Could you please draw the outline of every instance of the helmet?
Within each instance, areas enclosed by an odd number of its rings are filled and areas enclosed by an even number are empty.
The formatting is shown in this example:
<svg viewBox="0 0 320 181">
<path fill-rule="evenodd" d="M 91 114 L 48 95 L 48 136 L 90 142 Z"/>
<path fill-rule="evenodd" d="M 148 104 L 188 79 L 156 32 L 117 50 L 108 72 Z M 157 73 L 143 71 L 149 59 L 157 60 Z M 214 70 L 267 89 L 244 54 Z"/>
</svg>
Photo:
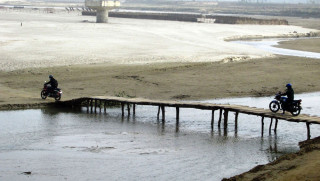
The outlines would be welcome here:
<svg viewBox="0 0 320 181">
<path fill-rule="evenodd" d="M 53 75 L 49 75 L 50 80 L 52 77 L 53 79 Z"/>
<path fill-rule="evenodd" d="M 292 86 L 289 82 L 286 86 L 287 88 L 292 87 Z"/>
</svg>

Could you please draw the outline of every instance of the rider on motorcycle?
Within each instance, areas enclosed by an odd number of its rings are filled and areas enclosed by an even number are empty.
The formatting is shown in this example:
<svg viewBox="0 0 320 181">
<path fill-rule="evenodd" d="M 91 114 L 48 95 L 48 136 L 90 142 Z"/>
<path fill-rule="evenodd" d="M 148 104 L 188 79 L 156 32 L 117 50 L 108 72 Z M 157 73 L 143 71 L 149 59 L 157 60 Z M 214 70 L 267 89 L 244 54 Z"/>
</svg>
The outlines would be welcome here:
<svg viewBox="0 0 320 181">
<path fill-rule="evenodd" d="M 58 83 L 56 79 L 53 78 L 53 75 L 49 75 L 49 77 L 50 81 L 44 84 L 46 85 L 50 84 L 51 86 L 52 87 L 48 87 L 48 92 L 51 93 L 58 87 Z"/>
<path fill-rule="evenodd" d="M 293 102 L 294 98 L 294 91 L 291 84 L 289 82 L 286 86 L 286 88 L 287 88 L 285 93 L 281 94 L 282 95 L 286 95 L 287 97 L 286 101 L 284 103 L 284 107 L 286 108 L 284 109 L 283 110 L 283 115 L 285 112 L 285 110 L 286 109 L 290 108 Z"/>
</svg>

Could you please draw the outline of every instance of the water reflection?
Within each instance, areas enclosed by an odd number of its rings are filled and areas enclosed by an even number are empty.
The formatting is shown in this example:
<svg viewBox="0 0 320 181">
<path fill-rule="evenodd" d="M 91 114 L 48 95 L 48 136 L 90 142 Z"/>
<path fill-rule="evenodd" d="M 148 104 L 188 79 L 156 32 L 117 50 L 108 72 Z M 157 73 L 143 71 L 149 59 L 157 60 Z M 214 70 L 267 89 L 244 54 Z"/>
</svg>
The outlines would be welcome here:
<svg viewBox="0 0 320 181">
<path fill-rule="evenodd" d="M 305 130 L 305 125 L 292 123 L 279 120 L 278 133 L 270 130 L 271 119 L 265 119 L 264 131 L 269 128 L 269 134 L 261 135 L 261 117 L 240 114 L 238 124 L 234 123 L 235 118 L 234 114 L 229 113 L 228 127 L 218 126 L 218 113 L 216 110 L 213 128 L 211 128 L 212 111 L 185 109 L 180 109 L 180 118 L 177 123 L 175 108 L 166 108 L 166 119 L 165 123 L 157 115 L 158 107 L 150 106 L 138 106 L 135 114 L 122 116 L 121 107 L 108 108 L 106 113 L 99 110 L 87 113 L 87 108 L 61 109 L 54 108 L 37 110 L 7 111 L 0 111 L 0 161 L 7 166 L 7 170 L 0 169 L 0 175 L 6 175 L 13 180 L 21 180 L 20 175 L 16 174 L 17 168 L 20 173 L 32 165 L 33 171 L 38 171 L 39 175 L 33 175 L 33 180 L 41 180 L 43 175 L 52 180 L 61 180 L 67 178 L 100 180 L 107 177 L 113 180 L 135 180 L 151 178 L 157 178 L 161 180 L 168 180 L 172 178 L 187 178 L 191 180 L 220 180 L 224 177 L 236 175 L 248 170 L 259 164 L 265 164 L 276 159 L 283 154 L 295 152 L 299 149 L 297 143 L 306 139 Z M 263 98 L 240 98 L 209 100 L 204 102 L 238 104 L 266 108 L 271 98 L 265 97 Z M 320 92 L 310 94 L 300 94 L 296 97 L 304 97 L 304 106 L 309 107 L 302 113 L 319 114 Z M 313 125 L 311 133 L 316 136 L 320 134 L 319 128 Z M 134 165 L 134 168 L 123 171 L 126 165 Z M 273 120 L 272 130 L 275 125 L 275 120 Z M 55 174 L 58 169 L 60 175 Z"/>
<path fill-rule="evenodd" d="M 54 116 L 58 115 L 62 113 L 72 113 L 72 114 L 76 113 L 80 113 L 82 112 L 82 108 L 81 107 L 65 108 L 61 108 L 53 106 L 49 106 L 51 107 L 41 109 L 41 111 L 44 115 L 53 116 Z"/>
<path fill-rule="evenodd" d="M 270 153 L 271 153 L 269 158 L 269 162 L 271 162 L 277 159 L 277 157 L 278 159 L 280 155 L 278 151 L 278 145 L 277 147 L 278 142 L 277 141 L 277 137 L 275 133 L 274 137 L 269 136 L 268 140 L 269 146 L 270 144 L 269 149 L 265 150 Z"/>
</svg>

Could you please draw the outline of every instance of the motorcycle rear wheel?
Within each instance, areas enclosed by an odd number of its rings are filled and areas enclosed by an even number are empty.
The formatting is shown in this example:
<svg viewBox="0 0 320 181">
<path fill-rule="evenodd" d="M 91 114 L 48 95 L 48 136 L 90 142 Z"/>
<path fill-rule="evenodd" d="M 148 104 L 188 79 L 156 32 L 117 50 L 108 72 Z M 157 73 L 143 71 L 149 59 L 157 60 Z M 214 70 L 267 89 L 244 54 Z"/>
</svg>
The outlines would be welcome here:
<svg viewBox="0 0 320 181">
<path fill-rule="evenodd" d="M 56 93 L 58 94 L 54 97 L 56 101 L 59 101 L 61 98 L 61 94 L 60 93 Z"/>
<path fill-rule="evenodd" d="M 293 112 L 292 110 L 291 113 L 293 116 L 298 116 L 299 115 L 301 111 L 301 107 L 299 106 L 294 106 L 293 108 Z"/>
<path fill-rule="evenodd" d="M 280 107 L 280 104 L 278 102 L 272 101 L 271 103 L 270 101 L 269 108 L 270 110 L 275 113 L 278 111 L 279 111 Z"/>
<path fill-rule="evenodd" d="M 41 91 L 41 97 L 42 99 L 46 99 L 48 95 L 47 95 L 46 91 L 42 90 L 44 91 Z"/>
</svg>

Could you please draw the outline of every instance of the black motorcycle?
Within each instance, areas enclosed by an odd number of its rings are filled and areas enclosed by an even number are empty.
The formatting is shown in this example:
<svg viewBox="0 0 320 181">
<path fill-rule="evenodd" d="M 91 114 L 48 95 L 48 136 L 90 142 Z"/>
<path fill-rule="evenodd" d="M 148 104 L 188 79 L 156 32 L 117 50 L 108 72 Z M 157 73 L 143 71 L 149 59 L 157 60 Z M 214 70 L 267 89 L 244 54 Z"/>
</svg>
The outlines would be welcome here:
<svg viewBox="0 0 320 181">
<path fill-rule="evenodd" d="M 280 110 L 288 111 L 294 116 L 298 116 L 300 113 L 302 108 L 301 105 L 302 100 L 295 100 L 290 104 L 291 103 L 287 104 L 285 103 L 287 99 L 287 97 L 281 96 L 281 92 L 280 92 L 275 96 L 275 100 L 271 101 L 269 105 L 269 109 L 273 112 L 275 113 Z"/>
<path fill-rule="evenodd" d="M 59 88 L 54 89 L 54 91 L 52 92 L 48 92 L 48 87 L 50 87 L 50 85 L 48 85 L 44 84 L 44 87 L 41 92 L 41 97 L 42 99 L 46 99 L 48 97 L 52 97 L 57 101 L 59 101 L 61 98 L 62 94 L 62 90 Z"/>
</svg>

